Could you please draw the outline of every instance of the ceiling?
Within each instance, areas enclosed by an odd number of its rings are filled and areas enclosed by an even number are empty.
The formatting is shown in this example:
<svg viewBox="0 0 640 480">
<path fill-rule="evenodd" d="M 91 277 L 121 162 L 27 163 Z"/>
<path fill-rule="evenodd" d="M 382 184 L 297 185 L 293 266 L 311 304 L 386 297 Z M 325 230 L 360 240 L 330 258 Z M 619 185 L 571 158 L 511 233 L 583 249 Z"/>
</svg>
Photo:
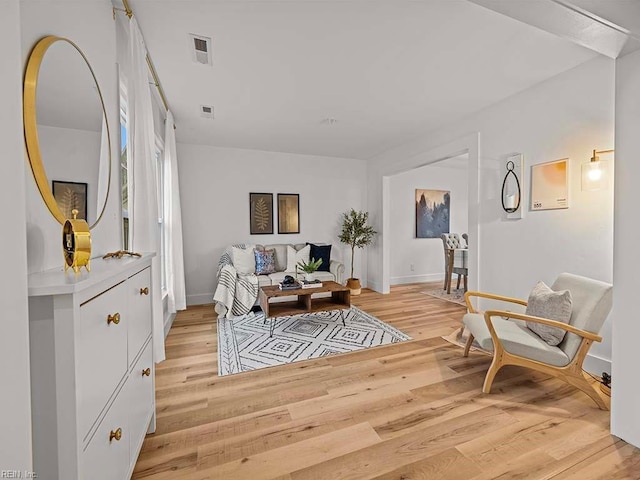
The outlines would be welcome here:
<svg viewBox="0 0 640 480">
<path fill-rule="evenodd" d="M 130 1 L 177 123 L 177 142 L 340 157 L 366 159 L 486 107 L 597 56 L 594 51 L 530 25 L 465 0 L 301 1 L 134 0 Z M 213 66 L 195 64 L 192 60 L 188 35 L 192 33 L 213 38 Z M 215 120 L 200 117 L 200 105 L 214 105 Z"/>
</svg>

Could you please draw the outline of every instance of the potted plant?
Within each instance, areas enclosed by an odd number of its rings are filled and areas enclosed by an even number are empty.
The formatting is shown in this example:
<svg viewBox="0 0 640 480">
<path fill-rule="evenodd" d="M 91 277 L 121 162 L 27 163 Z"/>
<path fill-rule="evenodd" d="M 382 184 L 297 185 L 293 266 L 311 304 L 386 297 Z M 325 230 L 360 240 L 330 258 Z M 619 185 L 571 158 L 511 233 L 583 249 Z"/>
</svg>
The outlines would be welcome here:
<svg viewBox="0 0 640 480">
<path fill-rule="evenodd" d="M 339 238 L 341 242 L 351 246 L 351 275 L 347 282 L 347 287 L 351 289 L 351 295 L 357 295 L 361 293 L 361 287 L 360 280 L 354 277 L 354 264 L 355 248 L 362 248 L 370 244 L 377 233 L 372 227 L 367 225 L 368 217 L 368 212 L 356 211 L 353 209 L 347 213 L 343 213 L 343 218 L 342 229 Z"/>
<path fill-rule="evenodd" d="M 305 273 L 304 277 L 306 281 L 313 281 L 314 277 L 313 273 L 319 268 L 322 263 L 322 259 L 320 258 L 316 260 L 315 258 L 311 258 L 310 262 L 299 261 L 297 265 L 299 269 Z"/>
</svg>

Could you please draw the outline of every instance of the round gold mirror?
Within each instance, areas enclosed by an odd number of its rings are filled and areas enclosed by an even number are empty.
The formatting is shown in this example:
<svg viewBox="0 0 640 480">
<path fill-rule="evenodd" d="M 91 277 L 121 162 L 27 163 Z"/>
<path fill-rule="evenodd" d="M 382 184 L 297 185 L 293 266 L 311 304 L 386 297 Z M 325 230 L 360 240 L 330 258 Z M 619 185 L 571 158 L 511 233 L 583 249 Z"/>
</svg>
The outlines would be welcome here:
<svg viewBox="0 0 640 480">
<path fill-rule="evenodd" d="M 48 209 L 61 225 L 72 216 L 72 210 L 78 210 L 78 219 L 83 219 L 93 228 L 98 224 L 105 210 L 110 187 L 111 167 L 111 154 L 110 135 L 104 101 L 95 75 L 85 55 L 76 44 L 65 38 L 54 36 L 47 36 L 38 41 L 31 53 L 27 65 L 24 82 L 24 131 L 28 156 L 36 184 Z"/>
</svg>

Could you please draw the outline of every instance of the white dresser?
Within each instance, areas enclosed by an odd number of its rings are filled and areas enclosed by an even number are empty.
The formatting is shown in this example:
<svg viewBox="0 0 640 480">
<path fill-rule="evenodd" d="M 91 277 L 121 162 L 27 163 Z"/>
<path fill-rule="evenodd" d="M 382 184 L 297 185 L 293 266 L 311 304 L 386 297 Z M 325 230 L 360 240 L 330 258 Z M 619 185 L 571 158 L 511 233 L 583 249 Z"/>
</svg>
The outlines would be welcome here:
<svg viewBox="0 0 640 480">
<path fill-rule="evenodd" d="M 29 306 L 34 470 L 41 480 L 103 479 L 117 480 L 130 478 L 146 433 L 155 430 L 154 370 L 151 327 L 151 254 L 144 254 L 142 258 L 92 259 L 90 274 L 84 270 L 79 274 L 59 268 L 29 275 Z"/>
</svg>

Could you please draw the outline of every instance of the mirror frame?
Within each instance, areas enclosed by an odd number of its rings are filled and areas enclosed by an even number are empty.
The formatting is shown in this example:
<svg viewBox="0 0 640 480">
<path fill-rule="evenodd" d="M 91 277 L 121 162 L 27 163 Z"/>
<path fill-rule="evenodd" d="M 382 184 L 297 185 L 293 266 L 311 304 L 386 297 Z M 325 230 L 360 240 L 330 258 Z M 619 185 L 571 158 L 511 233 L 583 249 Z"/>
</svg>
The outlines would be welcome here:
<svg viewBox="0 0 640 480">
<path fill-rule="evenodd" d="M 80 55 L 86 64 L 94 81 L 101 105 L 107 137 L 109 163 L 106 195 L 102 208 L 97 214 L 96 220 L 89 228 L 94 228 L 101 219 L 106 209 L 110 191 L 112 171 L 112 162 L 111 139 L 108 119 L 103 97 L 95 74 L 87 58 L 79 47 L 72 41 L 66 38 L 52 35 L 44 37 L 37 42 L 30 53 L 25 72 L 23 95 L 24 134 L 27 153 L 34 178 L 43 200 L 54 218 L 62 225 L 67 220 L 62 213 L 53 195 L 43 162 L 38 135 L 36 102 L 38 78 L 41 65 L 47 51 L 55 42 L 65 42 L 71 45 Z"/>
</svg>

